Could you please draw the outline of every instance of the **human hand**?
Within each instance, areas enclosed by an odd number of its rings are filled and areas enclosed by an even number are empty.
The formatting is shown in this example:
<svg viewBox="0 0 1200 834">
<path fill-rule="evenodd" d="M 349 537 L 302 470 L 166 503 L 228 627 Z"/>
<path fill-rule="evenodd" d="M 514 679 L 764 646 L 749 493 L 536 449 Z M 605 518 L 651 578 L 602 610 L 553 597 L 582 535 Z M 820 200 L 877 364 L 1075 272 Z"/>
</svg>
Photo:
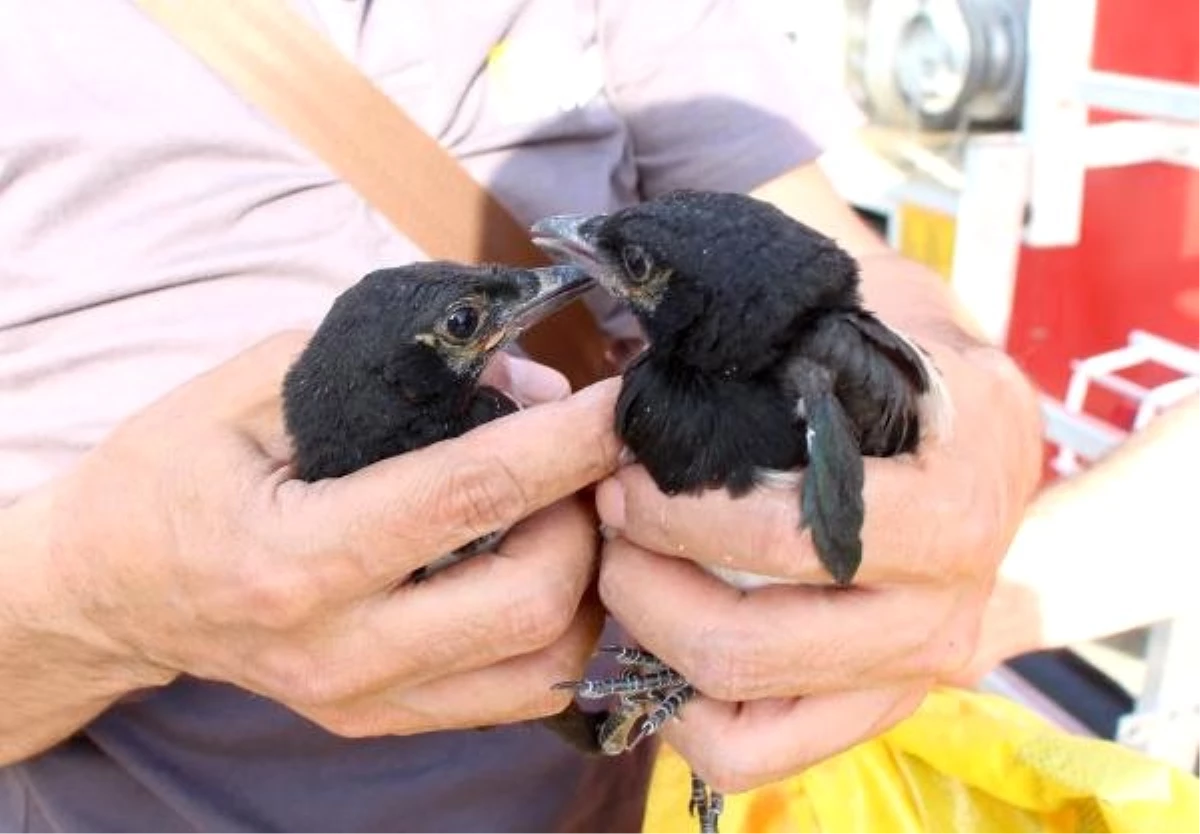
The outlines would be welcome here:
<svg viewBox="0 0 1200 834">
<path fill-rule="evenodd" d="M 641 467 L 626 467 L 598 487 L 597 501 L 603 523 L 622 534 L 607 542 L 601 562 L 600 591 L 607 608 L 638 642 L 688 679 L 699 693 L 664 730 L 667 739 L 714 790 L 738 792 L 790 775 L 884 730 L 914 710 L 933 682 L 970 659 L 981 614 L 998 566 L 1037 480 L 1040 448 L 1036 407 L 1031 390 L 1004 355 L 986 348 L 954 349 L 927 344 L 943 374 L 957 412 L 952 436 L 906 457 L 866 460 L 864 560 L 853 588 L 836 589 L 817 561 L 809 534 L 798 529 L 799 501 L 792 491 L 761 491 L 738 500 L 716 491 L 697 497 L 664 497 Z M 694 563 L 740 569 L 798 583 L 742 592 L 714 578 Z"/>
<path fill-rule="evenodd" d="M 559 712 L 570 698 L 550 684 L 581 672 L 603 621 L 602 610 L 584 595 L 594 574 L 595 522 L 573 493 L 614 470 L 618 446 L 610 431 L 614 386 L 607 384 L 512 415 L 454 439 L 374 465 L 345 478 L 309 484 L 289 478 L 288 445 L 280 416 L 279 383 L 306 337 L 289 333 L 265 342 L 182 387 L 122 425 L 52 490 L 49 554 L 36 580 L 59 589 L 55 628 L 121 657 L 132 679 L 163 682 L 180 673 L 228 682 L 278 701 L 335 733 L 352 736 L 411 733 L 512 722 Z M 495 554 L 485 554 L 415 585 L 396 586 L 415 568 L 486 533 L 516 523 Z M 563 396 L 565 382 L 509 359 L 489 374 L 492 384 L 516 383 L 516 397 L 527 402 Z"/>
</svg>

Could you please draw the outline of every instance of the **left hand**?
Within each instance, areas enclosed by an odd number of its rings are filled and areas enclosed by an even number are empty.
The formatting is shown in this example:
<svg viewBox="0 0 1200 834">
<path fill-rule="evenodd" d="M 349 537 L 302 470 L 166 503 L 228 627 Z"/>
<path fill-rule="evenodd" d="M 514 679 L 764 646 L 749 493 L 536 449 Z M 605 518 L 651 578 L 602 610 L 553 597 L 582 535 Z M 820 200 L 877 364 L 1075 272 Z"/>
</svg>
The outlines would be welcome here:
<svg viewBox="0 0 1200 834">
<path fill-rule="evenodd" d="M 640 644 L 687 677 L 700 692 L 664 730 L 666 738 L 716 791 L 741 792 L 787 776 L 883 731 L 915 710 L 932 684 L 972 658 L 981 616 L 998 567 L 1038 478 L 1040 453 L 1037 413 L 1029 386 L 1004 354 L 989 348 L 952 349 L 926 343 L 943 373 L 956 409 L 951 437 L 925 443 L 914 456 L 866 460 L 864 559 L 852 589 L 835 589 L 817 560 L 808 531 L 799 530 L 799 500 L 795 492 L 761 490 L 737 500 L 723 491 L 669 498 L 660 493 L 641 466 L 626 467 L 601 485 L 596 499 L 603 522 L 622 533 L 608 542 L 601 564 L 600 589 L 605 606 Z M 742 592 L 703 572 L 694 562 L 728 566 L 798 582 Z"/>
</svg>

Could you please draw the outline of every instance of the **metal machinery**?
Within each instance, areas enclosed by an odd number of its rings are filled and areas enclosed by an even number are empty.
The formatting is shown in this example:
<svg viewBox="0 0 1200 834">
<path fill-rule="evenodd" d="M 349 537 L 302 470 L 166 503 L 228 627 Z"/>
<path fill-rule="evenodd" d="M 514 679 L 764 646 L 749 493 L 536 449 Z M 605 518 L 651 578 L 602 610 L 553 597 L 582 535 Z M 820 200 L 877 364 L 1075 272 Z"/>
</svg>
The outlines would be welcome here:
<svg viewBox="0 0 1200 834">
<path fill-rule="evenodd" d="M 1156 162 L 1200 168 L 1200 87 L 1093 70 L 1090 61 L 1097 0 L 838 0 L 846 46 L 844 79 L 872 121 L 855 144 L 827 155 L 822 164 L 841 192 L 856 206 L 883 219 L 895 246 L 941 271 L 997 343 L 1006 343 L 1020 248 L 1070 247 L 1079 243 L 1086 171 Z M 1088 112 L 1094 108 L 1123 112 L 1129 119 L 1089 125 Z"/>
<path fill-rule="evenodd" d="M 837 188 L 856 208 L 877 219 L 896 248 L 940 271 L 995 343 L 1009 346 L 1020 259 L 1040 250 L 1080 248 L 1087 173 L 1103 169 L 1161 163 L 1193 170 L 1200 167 L 1200 86 L 1094 69 L 1092 58 L 1099 4 L 1122 0 L 832 0 L 789 4 L 780 0 L 775 9 L 803 50 L 816 53 L 854 95 L 869 121 L 853 145 L 827 154 L 822 163 Z M 1129 344 L 1081 353 L 1062 398 L 1043 395 L 1047 442 L 1058 451 L 1051 464 L 1055 474 L 1065 477 L 1105 453 L 1170 400 L 1200 386 L 1200 365 L 1194 322 L 1184 344 L 1154 334 L 1156 323 L 1136 320 L 1123 325 Z M 1194 661 L 1200 654 L 1200 615 L 1149 625 L 1145 680 L 1114 734 L 1117 740 L 1194 769 L 1200 737 L 1200 679 Z M 985 685 L 1031 703 L 1072 730 L 1085 731 L 1067 705 L 1055 704 L 1021 682 L 1009 668 Z M 1120 426 L 1085 409 L 1086 393 L 1095 386 L 1117 393 L 1137 412 L 1132 425 Z M 1151 389 L 1131 383 L 1119 372 L 1147 360 L 1173 370 L 1177 379 Z M 1195 4 L 1190 19 L 1175 22 L 1193 31 L 1180 40 L 1183 49 L 1195 51 Z M 1169 47 L 1160 41 L 1140 47 L 1161 50 Z M 841 29 L 842 38 L 829 38 L 830 27 Z M 1096 111 L 1120 116 L 1095 120 Z M 1156 5 L 1159 17 L 1172 13 Z"/>
<path fill-rule="evenodd" d="M 847 41 L 846 72 L 851 91 L 876 124 L 932 130 L 968 129 L 971 125 L 1014 125 L 1020 114 L 1025 73 L 1028 0 L 960 0 L 915 0 L 896 0 L 880 3 L 869 0 L 846 0 Z"/>
</svg>

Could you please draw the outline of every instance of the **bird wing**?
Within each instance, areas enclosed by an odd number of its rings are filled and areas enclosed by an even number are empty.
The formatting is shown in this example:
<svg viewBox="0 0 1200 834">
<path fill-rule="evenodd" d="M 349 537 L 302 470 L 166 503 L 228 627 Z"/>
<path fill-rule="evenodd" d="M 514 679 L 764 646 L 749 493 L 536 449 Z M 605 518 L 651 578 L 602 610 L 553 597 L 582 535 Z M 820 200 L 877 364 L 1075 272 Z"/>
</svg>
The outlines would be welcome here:
<svg viewBox="0 0 1200 834">
<path fill-rule="evenodd" d="M 869 312 L 860 311 L 847 317 L 847 321 L 902 374 L 918 393 L 918 414 L 921 430 L 932 436 L 943 437 L 948 433 L 952 417 L 951 401 L 940 371 L 934 364 L 930 354 L 900 331 L 886 324 Z M 895 419 L 900 416 L 893 411 L 884 418 Z"/>
<path fill-rule="evenodd" d="M 836 394 L 855 429 L 861 454 L 872 456 L 888 456 L 915 451 L 923 434 L 942 433 L 948 421 L 948 399 L 940 375 L 927 354 L 906 337 L 864 310 L 840 310 L 826 313 L 803 330 L 794 346 L 795 352 L 833 372 Z"/>
</svg>

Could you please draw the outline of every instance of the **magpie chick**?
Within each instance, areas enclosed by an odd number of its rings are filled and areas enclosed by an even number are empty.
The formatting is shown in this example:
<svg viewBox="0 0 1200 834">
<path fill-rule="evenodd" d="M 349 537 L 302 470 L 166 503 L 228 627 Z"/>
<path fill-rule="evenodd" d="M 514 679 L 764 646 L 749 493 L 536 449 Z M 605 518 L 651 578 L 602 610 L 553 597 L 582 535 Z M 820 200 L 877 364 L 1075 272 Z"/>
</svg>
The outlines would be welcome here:
<svg viewBox="0 0 1200 834">
<path fill-rule="evenodd" d="M 683 494 L 724 487 L 735 498 L 757 487 L 794 488 L 800 481 L 800 526 L 810 529 L 818 557 L 837 585 L 850 584 L 861 562 L 863 456 L 890 456 L 914 451 L 924 435 L 944 428 L 948 405 L 940 379 L 927 354 L 862 306 L 858 262 L 829 238 L 762 201 L 740 194 L 682 191 L 605 215 L 548 217 L 533 226 L 534 242 L 558 260 L 585 268 L 609 292 L 628 302 L 644 329 L 649 345 L 625 370 L 616 413 L 616 431 L 665 494 Z M 636 673 L 618 680 L 571 682 L 583 697 L 622 696 L 621 711 L 605 729 L 623 732 L 642 722 L 632 740 L 603 738 L 605 750 L 626 749 L 659 729 L 695 692 L 669 676 L 675 674 L 644 652 L 637 652 Z M 714 828 L 722 799 L 693 778 L 693 810 L 699 807 L 705 828 Z M 748 588 L 784 581 L 714 565 L 708 571 L 737 587 Z"/>
<path fill-rule="evenodd" d="M 474 267 L 450 262 L 424 262 L 371 272 L 339 296 L 285 376 L 282 389 L 284 423 L 293 445 L 296 476 L 306 482 L 338 477 L 385 459 L 452 437 L 519 409 L 519 405 L 499 390 L 478 383 L 488 359 L 530 327 L 590 289 L 595 283 L 585 272 L 569 266 L 523 269 L 495 266 Z M 597 752 L 595 716 L 582 714 L 573 704 L 567 711 L 542 721 L 571 745 L 588 753 Z M 471 556 L 494 549 L 506 531 L 498 529 L 414 571 L 405 581 L 416 582 Z"/>
<path fill-rule="evenodd" d="M 589 289 L 594 284 L 586 274 L 570 266 L 530 270 L 500 267 L 473 267 L 447 262 L 425 262 L 370 273 L 338 297 L 283 382 L 284 422 L 293 443 L 297 477 L 306 481 L 342 476 L 380 460 L 465 433 L 472 428 L 518 410 L 519 406 L 501 391 L 477 383 L 490 357 L 529 327 Z M 494 548 L 506 531 L 495 531 L 419 569 L 409 580 L 422 579 L 469 556 Z"/>
</svg>

